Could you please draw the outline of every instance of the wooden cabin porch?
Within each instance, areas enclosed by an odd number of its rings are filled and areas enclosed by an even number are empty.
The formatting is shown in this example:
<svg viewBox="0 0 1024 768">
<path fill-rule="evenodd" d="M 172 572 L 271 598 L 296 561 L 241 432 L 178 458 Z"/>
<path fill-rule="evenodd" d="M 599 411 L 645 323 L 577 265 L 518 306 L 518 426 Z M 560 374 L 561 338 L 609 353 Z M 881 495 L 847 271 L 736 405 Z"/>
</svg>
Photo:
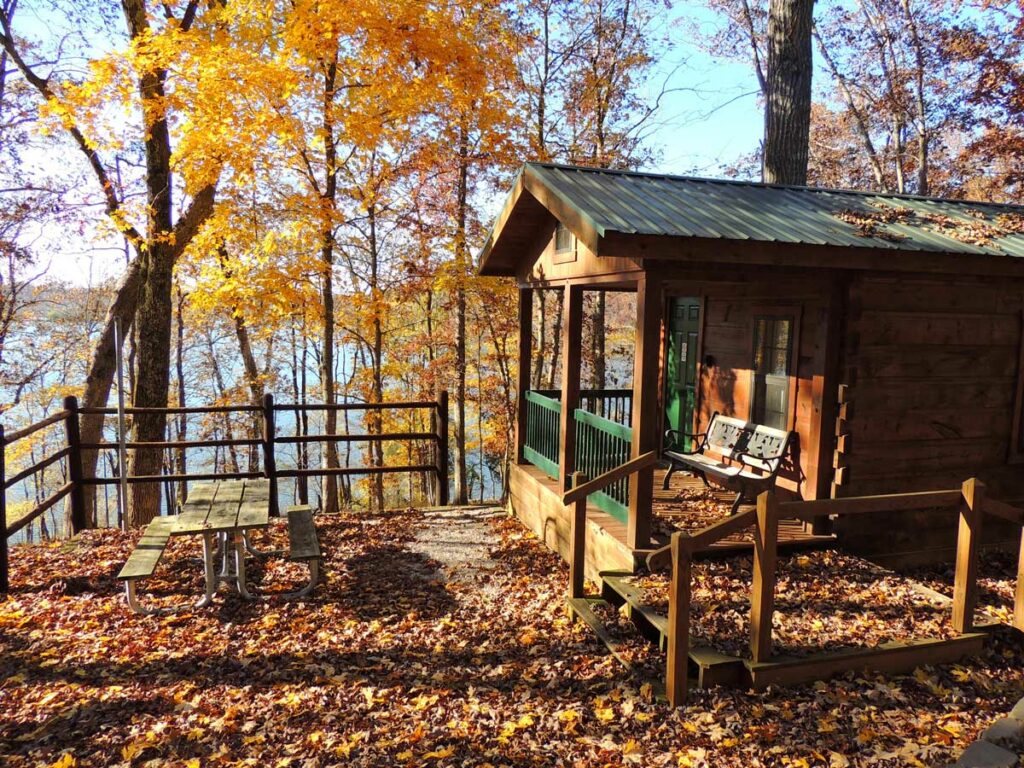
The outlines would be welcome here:
<svg viewBox="0 0 1024 768">
<path fill-rule="evenodd" d="M 600 571 L 636 570 L 650 552 L 667 544 L 672 529 L 695 531 L 715 521 L 714 512 L 698 509 L 684 497 L 706 491 L 699 479 L 681 472 L 674 473 L 667 490 L 661 488 L 668 469 L 660 467 L 654 470 L 654 489 L 652 509 L 652 533 L 650 547 L 634 549 L 628 545 L 626 522 L 601 508 L 593 499 L 588 503 L 587 560 L 587 576 L 597 581 Z M 560 501 L 561 494 L 557 481 L 536 466 L 524 464 L 513 468 L 512 496 L 517 515 L 552 549 L 567 557 L 569 549 L 569 518 Z M 834 543 L 834 536 L 813 534 L 810 524 L 795 520 L 781 520 L 779 526 L 778 543 L 780 550 L 829 546 Z M 717 542 L 697 555 L 708 557 L 745 553 L 753 549 L 753 535 L 748 529 Z M 719 509 L 727 510 L 735 496 L 727 491 L 713 489 L 705 495 L 719 502 Z M 742 505 L 741 512 L 750 509 L 753 505 Z"/>
</svg>

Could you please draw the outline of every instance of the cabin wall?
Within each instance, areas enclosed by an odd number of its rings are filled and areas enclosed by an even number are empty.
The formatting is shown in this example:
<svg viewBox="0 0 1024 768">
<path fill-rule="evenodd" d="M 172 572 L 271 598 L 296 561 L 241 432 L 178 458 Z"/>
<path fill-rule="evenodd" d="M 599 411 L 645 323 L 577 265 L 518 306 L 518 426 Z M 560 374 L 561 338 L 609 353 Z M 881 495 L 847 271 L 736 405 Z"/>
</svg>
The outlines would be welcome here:
<svg viewBox="0 0 1024 768">
<path fill-rule="evenodd" d="M 805 499 L 828 497 L 830 475 L 826 471 L 819 482 L 819 437 L 823 414 L 830 305 L 834 278 L 826 272 L 799 278 L 748 272 L 744 281 L 702 280 L 669 283 L 668 295 L 699 296 L 703 298 L 703 330 L 698 362 L 697 431 L 704 431 L 715 412 L 746 419 L 751 417 L 752 366 L 754 350 L 754 322 L 759 315 L 788 315 L 795 319 L 795 346 L 790 364 L 791 380 L 789 395 L 790 428 L 797 432 L 799 443 L 793 465 L 786 468 L 780 477 L 779 487 Z M 826 416 L 830 439 L 832 418 Z"/>
<path fill-rule="evenodd" d="M 834 494 L 841 497 L 954 488 L 967 478 L 978 475 L 987 485 L 990 496 L 1010 501 L 1024 499 L 1024 468 L 1018 461 L 1015 414 L 1020 384 L 1024 283 L 1007 279 L 923 278 L 862 273 L 850 283 L 840 379 L 845 385 L 847 401 L 836 428 L 845 435 L 837 444 Z M 886 553 L 889 561 L 905 563 L 950 558 L 956 538 L 956 511 L 947 510 L 868 518 L 854 517 L 837 521 L 836 530 L 846 546 L 869 554 Z M 1019 536 L 1019 532 L 986 520 L 988 543 Z"/>
<path fill-rule="evenodd" d="M 522 261 L 517 274 L 520 285 L 540 285 L 572 279 L 594 279 L 603 277 L 635 279 L 642 272 L 640 259 L 628 257 L 596 256 L 580 241 L 574 237 L 572 251 L 557 253 L 554 240 L 555 225 L 540 229 L 537 241 L 528 258 Z"/>
</svg>

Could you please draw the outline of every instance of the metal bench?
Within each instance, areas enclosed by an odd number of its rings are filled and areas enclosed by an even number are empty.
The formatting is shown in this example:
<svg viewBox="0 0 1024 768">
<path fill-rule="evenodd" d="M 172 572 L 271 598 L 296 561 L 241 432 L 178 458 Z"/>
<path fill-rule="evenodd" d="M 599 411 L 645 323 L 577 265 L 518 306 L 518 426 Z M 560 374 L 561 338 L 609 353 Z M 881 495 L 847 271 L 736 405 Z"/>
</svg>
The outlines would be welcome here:
<svg viewBox="0 0 1024 768">
<path fill-rule="evenodd" d="M 312 511 L 308 505 L 298 505 L 287 508 L 286 512 L 288 523 L 289 547 L 287 556 L 289 560 L 296 562 L 305 562 L 309 568 L 310 578 L 308 583 L 301 589 L 285 596 L 299 598 L 304 597 L 312 592 L 319 580 L 319 567 L 322 556 Z"/>
<path fill-rule="evenodd" d="M 729 514 L 735 515 L 744 500 L 754 501 L 759 493 L 773 488 L 794 432 L 776 429 L 725 416 L 715 412 L 705 433 L 693 434 L 671 429 L 666 432 L 666 447 L 661 454 L 670 464 L 662 488 L 667 491 L 672 474 L 681 469 L 688 470 L 707 484 L 710 479 L 729 490 L 738 492 Z M 691 450 L 683 450 L 689 439 L 698 440 L 696 447 Z"/>
<path fill-rule="evenodd" d="M 137 613 L 145 615 L 180 610 L 181 607 L 167 608 L 146 608 L 139 602 L 136 591 L 137 581 L 152 575 L 160 561 L 170 537 L 175 517 L 157 517 L 147 525 L 135 548 L 116 577 L 125 582 L 127 600 L 131 609 Z"/>
</svg>

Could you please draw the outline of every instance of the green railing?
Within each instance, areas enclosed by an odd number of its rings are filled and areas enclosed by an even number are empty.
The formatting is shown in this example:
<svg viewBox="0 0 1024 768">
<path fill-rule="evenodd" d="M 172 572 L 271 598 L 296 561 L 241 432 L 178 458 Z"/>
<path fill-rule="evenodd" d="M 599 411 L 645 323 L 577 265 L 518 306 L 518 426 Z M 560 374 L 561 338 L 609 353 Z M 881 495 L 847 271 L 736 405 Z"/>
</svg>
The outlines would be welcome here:
<svg viewBox="0 0 1024 768">
<path fill-rule="evenodd" d="M 631 425 L 633 393 L 631 389 L 580 389 L 578 407 L 588 412 L 627 426 Z M 561 390 L 555 389 L 542 390 L 531 390 L 538 394 L 556 401 L 561 401 Z"/>
<path fill-rule="evenodd" d="M 526 437 L 523 449 L 524 458 L 552 478 L 557 480 L 559 475 L 560 429 L 560 418 L 561 406 L 560 401 L 533 391 L 525 391 L 526 407 Z"/>
<path fill-rule="evenodd" d="M 582 472 L 589 478 L 595 478 L 626 463 L 630 459 L 632 432 L 630 427 L 602 417 L 581 409 L 576 409 L 574 413 L 576 428 L 576 471 Z M 600 509 L 625 523 L 628 517 L 629 496 L 628 491 L 629 481 L 627 477 L 610 484 L 603 490 L 590 495 L 587 499 Z"/>
</svg>

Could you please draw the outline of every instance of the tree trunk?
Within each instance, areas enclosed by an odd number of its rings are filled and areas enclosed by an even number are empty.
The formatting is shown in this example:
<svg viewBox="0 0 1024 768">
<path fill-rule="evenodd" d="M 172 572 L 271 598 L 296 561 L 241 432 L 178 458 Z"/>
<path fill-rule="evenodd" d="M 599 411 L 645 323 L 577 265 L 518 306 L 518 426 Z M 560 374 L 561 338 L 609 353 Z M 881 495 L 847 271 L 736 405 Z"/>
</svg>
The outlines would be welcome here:
<svg viewBox="0 0 1024 768">
<path fill-rule="evenodd" d="M 601 290 L 597 292 L 597 300 L 594 312 L 593 321 L 592 351 L 593 361 L 594 382 L 593 386 L 597 389 L 604 389 L 606 385 L 606 292 Z"/>
<path fill-rule="evenodd" d="M 455 473 L 454 484 L 456 505 L 468 504 L 468 493 L 466 447 L 466 305 L 467 231 L 468 165 L 468 137 L 464 125 L 460 131 L 456 224 L 456 308 L 457 320 L 455 365 L 456 378 L 454 439 L 455 445 Z"/>
<path fill-rule="evenodd" d="M 323 330 L 320 375 L 322 394 L 325 404 L 331 406 L 335 404 L 334 349 L 334 332 L 335 318 L 333 288 L 334 245 L 333 220 L 337 190 L 337 151 L 334 129 L 333 111 L 337 71 L 337 52 L 326 66 L 324 72 L 323 116 L 324 155 L 326 174 L 323 196 L 326 220 L 322 223 L 321 242 L 321 290 L 323 306 Z M 338 512 L 337 475 L 325 475 L 322 484 L 323 512 L 330 514 Z M 325 469 L 338 468 L 337 444 L 331 440 L 323 444 L 322 462 Z M 329 407 L 325 412 L 325 432 L 329 435 L 335 434 L 337 429 L 337 412 Z"/>
<path fill-rule="evenodd" d="M 809 145 L 812 68 L 811 34 L 814 0 L 771 0 L 769 9 L 763 181 L 770 183 L 806 185 Z"/>
</svg>

